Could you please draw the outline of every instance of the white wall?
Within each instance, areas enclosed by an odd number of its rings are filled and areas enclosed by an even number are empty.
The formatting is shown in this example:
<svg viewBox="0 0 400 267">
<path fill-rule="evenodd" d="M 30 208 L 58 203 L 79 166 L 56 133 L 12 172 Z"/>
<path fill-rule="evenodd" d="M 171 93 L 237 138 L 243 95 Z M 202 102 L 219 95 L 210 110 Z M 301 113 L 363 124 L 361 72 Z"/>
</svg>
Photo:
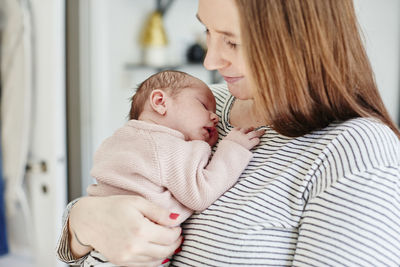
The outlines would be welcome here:
<svg viewBox="0 0 400 267">
<path fill-rule="evenodd" d="M 9 98 L 3 98 L 5 102 L 11 100 L 16 96 L 22 100 L 14 105 L 17 109 L 32 105 L 28 112 L 19 116 L 18 112 L 12 110 L 9 115 L 13 121 L 22 121 L 26 125 L 32 123 L 32 127 L 24 128 L 12 128 L 16 135 L 11 134 L 2 142 L 10 144 L 25 141 L 17 136 L 22 132 L 30 135 L 27 144 L 28 156 L 21 155 L 22 168 L 29 167 L 24 175 L 24 181 L 17 185 L 23 189 L 16 192 L 14 197 L 5 199 L 9 207 L 7 215 L 7 228 L 9 236 L 10 254 L 0 258 L 0 266 L 20 266 L 53 267 L 66 265 L 56 259 L 55 246 L 61 231 L 61 217 L 66 204 L 66 157 L 65 70 L 65 0 L 43 0 L 17 1 L 11 0 L 14 4 L 14 9 L 8 9 L 5 18 L 12 26 L 19 25 L 18 20 L 10 20 L 10 18 L 21 17 L 23 27 L 12 27 L 12 32 L 21 38 L 15 38 L 15 47 L 23 47 L 23 53 L 18 49 L 18 55 L 6 62 L 4 73 L 12 72 L 12 79 L 7 79 L 12 90 L 8 91 Z M 5 187 L 12 185 L 12 181 L 16 181 L 17 175 L 13 174 L 8 177 L 8 183 Z M 18 216 L 22 210 L 25 216 Z M 13 56 L 12 50 L 6 54 Z M 18 83 L 21 79 L 27 83 Z M 19 90 L 26 87 L 30 90 Z M 13 203 L 14 198 L 20 201 Z M 17 34 L 23 32 L 22 37 Z M 24 194 L 17 194 L 23 190 Z M 28 203 L 24 206 L 26 198 Z"/>
<path fill-rule="evenodd" d="M 355 0 L 355 4 L 361 27 L 364 33 L 366 48 L 373 68 L 375 73 L 376 79 L 381 95 L 386 106 L 393 119 L 400 124 L 400 86 L 399 81 L 400 71 L 399 67 L 400 57 L 400 0 L 386 0 L 382 1 L 372 0 Z"/>
</svg>

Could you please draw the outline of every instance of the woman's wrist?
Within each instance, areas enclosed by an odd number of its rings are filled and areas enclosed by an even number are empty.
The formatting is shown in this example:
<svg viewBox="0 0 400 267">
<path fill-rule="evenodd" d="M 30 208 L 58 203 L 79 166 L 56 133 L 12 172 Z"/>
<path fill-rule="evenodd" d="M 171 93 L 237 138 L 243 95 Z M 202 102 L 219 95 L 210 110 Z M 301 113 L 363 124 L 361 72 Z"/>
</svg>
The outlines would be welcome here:
<svg viewBox="0 0 400 267">
<path fill-rule="evenodd" d="M 88 200 L 88 198 L 82 198 L 72 207 L 68 221 L 69 236 L 71 253 L 77 258 L 81 257 L 93 250 L 93 247 L 86 241 L 82 239 L 81 231 L 85 231 L 79 227 L 79 220 L 81 220 L 79 210 L 84 202 Z"/>
<path fill-rule="evenodd" d="M 73 234 L 73 236 L 77 242 L 77 243 L 83 247 L 86 247 L 91 249 L 91 246 L 89 245 L 83 244 L 79 239 L 76 233 L 72 228 L 71 230 Z"/>
<path fill-rule="evenodd" d="M 81 242 L 74 231 L 72 230 L 70 230 L 70 247 L 72 255 L 76 258 L 80 258 L 84 256 L 94 249 L 89 245 L 86 245 L 82 243 Z"/>
</svg>

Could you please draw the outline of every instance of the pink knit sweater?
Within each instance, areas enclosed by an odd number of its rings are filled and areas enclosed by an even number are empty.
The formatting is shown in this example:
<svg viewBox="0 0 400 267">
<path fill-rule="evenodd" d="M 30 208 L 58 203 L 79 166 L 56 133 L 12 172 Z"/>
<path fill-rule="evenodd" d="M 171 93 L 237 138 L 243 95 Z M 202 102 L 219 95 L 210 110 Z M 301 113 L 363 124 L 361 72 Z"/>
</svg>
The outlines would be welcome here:
<svg viewBox="0 0 400 267">
<path fill-rule="evenodd" d="M 226 140 L 220 141 L 218 148 L 210 161 L 211 149 L 205 141 L 185 141 L 182 133 L 166 127 L 141 121 L 131 120 L 103 142 L 94 156 L 94 164 L 90 174 L 97 179 L 97 183 L 88 187 L 87 191 L 89 195 L 102 196 L 120 194 L 131 194 L 140 195 L 153 202 L 168 209 L 172 212 L 179 213 L 179 223 L 183 221 L 195 211 L 200 211 L 205 209 L 234 184 L 252 157 L 252 153 L 237 143 Z"/>
</svg>

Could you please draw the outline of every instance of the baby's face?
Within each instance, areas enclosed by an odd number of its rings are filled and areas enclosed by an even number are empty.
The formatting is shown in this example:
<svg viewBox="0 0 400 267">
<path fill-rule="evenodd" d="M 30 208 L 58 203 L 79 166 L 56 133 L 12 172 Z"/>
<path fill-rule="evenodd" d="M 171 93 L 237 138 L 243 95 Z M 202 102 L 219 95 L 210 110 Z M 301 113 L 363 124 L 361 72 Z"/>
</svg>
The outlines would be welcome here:
<svg viewBox="0 0 400 267">
<path fill-rule="evenodd" d="M 167 114 L 172 118 L 170 127 L 183 133 L 186 140 L 201 140 L 205 141 L 212 146 L 217 142 L 218 138 L 216 127 L 219 120 L 217 115 L 215 114 L 216 110 L 216 101 L 209 87 L 201 81 L 196 78 L 193 82 L 191 87 L 182 89 L 172 100 L 172 104 L 168 108 Z"/>
</svg>

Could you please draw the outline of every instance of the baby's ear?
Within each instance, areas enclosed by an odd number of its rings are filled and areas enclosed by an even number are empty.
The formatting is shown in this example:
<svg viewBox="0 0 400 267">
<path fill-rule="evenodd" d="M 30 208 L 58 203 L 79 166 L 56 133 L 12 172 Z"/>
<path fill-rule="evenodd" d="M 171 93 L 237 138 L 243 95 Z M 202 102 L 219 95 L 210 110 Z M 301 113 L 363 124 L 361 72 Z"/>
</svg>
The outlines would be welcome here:
<svg viewBox="0 0 400 267">
<path fill-rule="evenodd" d="M 161 115 L 165 115 L 167 110 L 166 104 L 167 94 L 163 91 L 159 89 L 156 89 L 152 91 L 150 95 L 150 104 L 153 110 L 159 114 Z"/>
</svg>

